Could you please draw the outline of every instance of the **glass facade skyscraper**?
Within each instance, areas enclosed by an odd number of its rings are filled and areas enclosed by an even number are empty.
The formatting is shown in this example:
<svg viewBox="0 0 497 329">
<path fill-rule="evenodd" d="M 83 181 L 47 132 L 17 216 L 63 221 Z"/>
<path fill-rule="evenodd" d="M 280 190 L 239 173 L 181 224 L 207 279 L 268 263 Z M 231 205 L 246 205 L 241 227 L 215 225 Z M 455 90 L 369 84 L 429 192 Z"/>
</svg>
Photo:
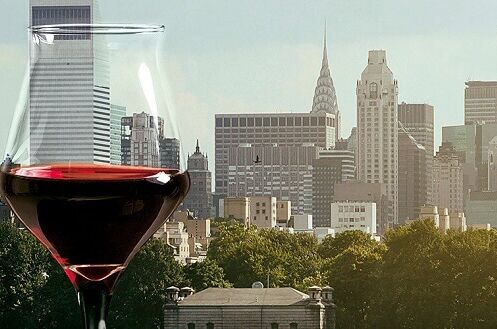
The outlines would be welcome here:
<svg viewBox="0 0 497 329">
<path fill-rule="evenodd" d="M 41 42 L 30 49 L 31 80 L 29 99 L 30 140 L 27 153 L 31 164 L 64 161 L 110 163 L 110 87 L 107 51 L 101 45 L 96 36 L 82 35 L 75 36 L 57 36 L 53 44 Z M 94 0 L 70 1 L 31 0 L 30 5 L 30 25 L 57 24 L 95 23 L 99 16 Z"/>
</svg>

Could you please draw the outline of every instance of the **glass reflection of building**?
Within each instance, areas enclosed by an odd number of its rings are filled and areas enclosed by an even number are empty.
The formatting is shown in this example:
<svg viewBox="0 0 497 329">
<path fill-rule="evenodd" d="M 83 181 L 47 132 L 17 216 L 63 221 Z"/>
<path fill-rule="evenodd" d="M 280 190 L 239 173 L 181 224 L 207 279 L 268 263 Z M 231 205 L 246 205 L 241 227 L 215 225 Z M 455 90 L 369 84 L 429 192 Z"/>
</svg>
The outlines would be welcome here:
<svg viewBox="0 0 497 329">
<path fill-rule="evenodd" d="M 80 35 L 63 35 L 55 36 L 53 42 L 41 41 L 30 49 L 31 67 L 31 74 L 29 96 L 29 117 L 30 123 L 29 162 L 34 163 L 46 163 L 62 161 L 110 163 L 110 90 L 108 62 L 106 49 L 101 46 L 100 37 L 82 34 Z M 95 1 L 91 0 L 72 1 L 30 0 L 30 25 L 65 24 L 88 24 L 98 21 L 99 14 Z"/>
</svg>

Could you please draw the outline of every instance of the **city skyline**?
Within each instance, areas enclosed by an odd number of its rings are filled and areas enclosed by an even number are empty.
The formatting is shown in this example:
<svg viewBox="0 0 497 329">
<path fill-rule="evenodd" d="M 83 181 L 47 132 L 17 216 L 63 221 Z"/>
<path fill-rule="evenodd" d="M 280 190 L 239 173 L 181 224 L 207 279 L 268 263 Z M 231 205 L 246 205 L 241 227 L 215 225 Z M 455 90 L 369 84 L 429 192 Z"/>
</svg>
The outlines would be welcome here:
<svg viewBox="0 0 497 329">
<path fill-rule="evenodd" d="M 493 80 L 497 65 L 492 59 L 497 52 L 495 33 L 486 19 L 478 19 L 470 26 L 458 26 L 466 17 L 478 14 L 485 17 L 496 4 L 488 2 L 476 9 L 466 4 L 453 5 L 451 18 L 434 15 L 435 9 L 445 7 L 442 3 L 422 3 L 412 10 L 412 17 L 397 16 L 397 13 L 407 9 L 408 3 L 385 1 L 377 8 L 371 4 L 334 4 L 316 3 L 301 11 L 300 4 L 293 4 L 290 10 L 279 12 L 277 20 L 270 20 L 262 9 L 262 3 L 254 3 L 253 8 L 241 15 L 239 11 L 245 5 L 225 4 L 225 10 L 217 3 L 210 10 L 217 10 L 219 24 L 209 24 L 210 29 L 200 30 L 201 26 L 212 22 L 201 9 L 205 4 L 197 6 L 198 11 L 191 11 L 191 5 L 172 2 L 175 9 L 172 13 L 165 8 L 171 3 L 157 4 L 145 1 L 143 5 L 134 4 L 133 20 L 119 8 L 113 12 L 114 1 L 101 2 L 102 16 L 116 22 L 118 16 L 127 21 L 164 22 L 168 27 L 168 46 L 166 59 L 170 82 L 178 111 L 194 107 L 200 120 L 193 123 L 197 136 L 180 136 L 185 145 L 193 145 L 196 138 L 213 142 L 214 113 L 269 112 L 307 112 L 311 110 L 316 80 L 321 65 L 324 19 L 327 18 L 329 63 L 342 117 L 342 136 L 347 138 L 355 122 L 355 80 L 365 62 L 364 57 L 368 50 L 381 48 L 387 50 L 390 66 L 399 81 L 399 102 L 432 104 L 435 108 L 435 147 L 441 144 L 441 126 L 464 124 L 464 84 L 466 80 Z M 16 3 L 3 18 L 7 28 L 0 33 L 0 85 L 5 90 L 7 110 L 13 108 L 26 63 L 25 34 L 27 4 Z M 214 142 L 206 143 L 205 150 L 214 159 Z M 237 31 L 229 28 L 235 18 L 241 27 Z M 2 130 L 0 150 L 4 148 L 6 132 Z M 281 6 L 277 1 L 266 5 L 273 9 Z M 423 17 L 423 26 L 411 24 Z M 221 65 L 238 68 L 235 70 L 222 70 Z M 187 18 L 184 23 L 177 19 L 177 13 Z M 5 112 L 12 111 L 2 111 L 1 119 L 10 121 Z M 147 6 L 159 7 L 157 11 L 146 10 Z M 181 114 L 178 121 L 190 124 Z M 423 15 L 433 6 L 433 13 Z M 354 13 L 358 19 L 348 20 Z M 407 56 L 415 51 L 417 56 Z"/>
</svg>

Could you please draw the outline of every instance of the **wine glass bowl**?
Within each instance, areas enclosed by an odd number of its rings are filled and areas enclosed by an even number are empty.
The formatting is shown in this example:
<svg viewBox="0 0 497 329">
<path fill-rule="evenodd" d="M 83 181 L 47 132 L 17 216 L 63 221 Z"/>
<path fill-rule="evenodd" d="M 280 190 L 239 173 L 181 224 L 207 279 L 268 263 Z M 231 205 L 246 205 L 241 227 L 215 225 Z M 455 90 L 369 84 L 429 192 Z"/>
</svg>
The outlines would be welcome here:
<svg viewBox="0 0 497 329">
<path fill-rule="evenodd" d="M 156 231 L 179 205 L 188 192 L 190 184 L 188 173 L 181 171 L 179 164 L 167 167 L 162 162 L 162 145 L 170 139 L 179 137 L 173 113 L 169 110 L 162 81 L 161 59 L 161 47 L 165 26 L 140 25 L 56 24 L 31 27 L 28 80 L 12 123 L 4 161 L 0 173 L 0 191 L 2 196 L 25 226 L 43 244 L 62 267 L 78 292 L 87 328 L 105 328 L 106 308 L 115 283 L 129 262 L 139 249 Z"/>
</svg>

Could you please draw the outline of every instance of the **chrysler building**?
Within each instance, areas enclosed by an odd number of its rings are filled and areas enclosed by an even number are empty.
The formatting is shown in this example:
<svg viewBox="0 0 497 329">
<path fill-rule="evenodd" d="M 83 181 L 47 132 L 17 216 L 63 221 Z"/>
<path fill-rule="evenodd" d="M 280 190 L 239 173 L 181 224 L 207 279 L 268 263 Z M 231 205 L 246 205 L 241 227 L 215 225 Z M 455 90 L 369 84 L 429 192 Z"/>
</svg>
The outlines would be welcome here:
<svg viewBox="0 0 497 329">
<path fill-rule="evenodd" d="M 326 32 L 326 28 L 325 26 L 324 40 L 324 44 L 322 64 L 319 77 L 318 77 L 314 95 L 312 109 L 311 113 L 326 112 L 335 116 L 335 140 L 340 139 L 340 113 L 338 109 L 336 94 L 330 72 L 327 54 Z"/>
</svg>

